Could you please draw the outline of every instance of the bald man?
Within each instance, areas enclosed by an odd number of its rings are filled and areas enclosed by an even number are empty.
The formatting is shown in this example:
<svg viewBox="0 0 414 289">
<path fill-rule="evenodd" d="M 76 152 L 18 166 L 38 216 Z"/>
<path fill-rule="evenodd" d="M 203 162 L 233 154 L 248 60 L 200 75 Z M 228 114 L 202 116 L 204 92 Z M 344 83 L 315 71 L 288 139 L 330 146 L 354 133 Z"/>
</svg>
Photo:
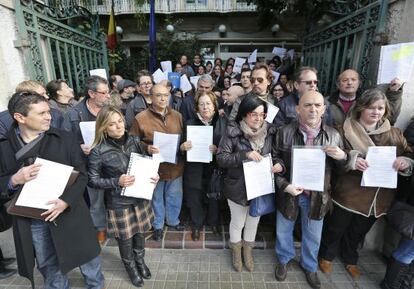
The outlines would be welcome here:
<svg viewBox="0 0 414 289">
<path fill-rule="evenodd" d="M 361 81 L 359 73 L 352 69 L 348 69 L 339 74 L 336 82 L 337 90 L 329 99 L 329 103 L 330 103 L 327 114 L 327 123 L 335 127 L 342 127 L 343 124 L 348 113 L 353 107 L 357 97 L 360 95 L 359 90 L 361 86 Z M 391 124 L 394 124 L 400 112 L 402 103 L 402 83 L 399 78 L 395 78 L 388 84 L 382 84 L 377 86 L 378 89 L 385 93 L 392 109 L 389 117 Z"/>
<path fill-rule="evenodd" d="M 285 169 L 284 174 L 276 175 L 276 183 L 278 187 L 278 193 L 276 194 L 277 214 L 276 254 L 279 261 L 275 269 L 275 276 L 278 281 L 286 280 L 287 273 L 287 264 L 296 256 L 293 241 L 293 233 L 294 225 L 300 211 L 302 230 L 301 260 L 300 264 L 305 273 L 308 282 L 312 288 L 320 288 L 321 284 L 317 274 L 319 244 L 321 239 L 323 219 L 331 205 L 330 191 L 330 180 L 331 172 L 334 167 L 339 169 L 345 167 L 347 160 L 347 154 L 342 150 L 343 144 L 340 134 L 334 129 L 323 124 L 322 117 L 326 109 L 323 96 L 315 91 L 307 91 L 302 95 L 296 107 L 297 119 L 280 129 L 273 143 L 272 155 L 279 159 Z M 291 159 L 293 146 L 316 147 L 322 147 L 326 154 L 324 191 L 311 191 L 290 183 L 292 166 Z"/>
</svg>

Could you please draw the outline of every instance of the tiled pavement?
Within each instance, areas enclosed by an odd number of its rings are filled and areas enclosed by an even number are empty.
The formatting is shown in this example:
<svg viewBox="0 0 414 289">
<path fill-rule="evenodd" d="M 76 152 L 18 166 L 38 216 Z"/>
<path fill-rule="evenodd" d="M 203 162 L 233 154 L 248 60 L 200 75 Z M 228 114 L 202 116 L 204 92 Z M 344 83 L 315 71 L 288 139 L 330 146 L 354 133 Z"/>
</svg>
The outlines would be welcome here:
<svg viewBox="0 0 414 289">
<path fill-rule="evenodd" d="M 153 274 L 153 278 L 145 282 L 144 288 L 163 289 L 271 289 L 304 289 L 310 288 L 306 282 L 305 277 L 297 262 L 293 262 L 289 267 L 288 276 L 286 282 L 277 282 L 274 277 L 273 271 L 276 260 L 272 249 L 255 249 L 254 254 L 256 267 L 254 272 L 250 273 L 245 270 L 241 273 L 234 272 L 231 266 L 230 250 L 226 249 L 152 249 L 147 249 L 146 260 Z M 362 276 L 357 282 L 353 281 L 345 271 L 342 264 L 338 262 L 334 264 L 334 272 L 329 276 L 319 272 L 323 289 L 376 289 L 385 272 L 385 262 L 382 258 L 373 252 L 363 251 L 359 262 L 362 272 Z M 123 289 L 134 288 L 127 279 L 126 273 L 120 260 L 118 251 L 113 240 L 109 240 L 102 249 L 103 266 L 107 289 Z M 13 289 L 30 289 L 29 281 L 21 277 L 15 276 L 0 281 L 0 289 L 8 288 Z M 6 256 L 14 255 L 11 230 L 0 234 L 0 245 Z M 72 288 L 83 288 L 83 281 L 79 271 L 75 270 L 69 274 Z M 36 288 L 42 288 L 42 277 L 36 272 Z M 185 245 L 186 236 L 190 232 L 184 232 L 180 243 Z"/>
</svg>

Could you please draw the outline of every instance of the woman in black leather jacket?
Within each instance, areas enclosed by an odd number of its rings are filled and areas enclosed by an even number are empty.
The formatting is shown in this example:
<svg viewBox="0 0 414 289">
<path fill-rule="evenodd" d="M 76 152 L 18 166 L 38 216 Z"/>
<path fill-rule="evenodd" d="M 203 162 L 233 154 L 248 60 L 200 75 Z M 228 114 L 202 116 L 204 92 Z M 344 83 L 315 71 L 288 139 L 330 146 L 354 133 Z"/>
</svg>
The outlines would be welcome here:
<svg viewBox="0 0 414 289">
<path fill-rule="evenodd" d="M 107 232 L 117 240 L 121 257 L 132 284 L 138 287 L 143 286 L 143 278 L 150 279 L 151 273 L 144 261 L 145 249 L 145 239 L 144 232 L 150 229 L 154 217 L 150 201 L 142 199 L 127 197 L 121 195 L 122 188 L 133 185 L 135 178 L 126 174 L 131 152 L 143 154 L 144 152 L 139 143 L 139 138 L 135 136 L 130 136 L 125 131 L 125 120 L 120 110 L 113 106 L 106 106 L 97 115 L 95 139 L 92 150 L 89 156 L 89 164 L 88 173 L 90 187 L 105 189 L 105 200 L 108 224 Z M 155 183 L 158 178 L 153 178 Z"/>
</svg>

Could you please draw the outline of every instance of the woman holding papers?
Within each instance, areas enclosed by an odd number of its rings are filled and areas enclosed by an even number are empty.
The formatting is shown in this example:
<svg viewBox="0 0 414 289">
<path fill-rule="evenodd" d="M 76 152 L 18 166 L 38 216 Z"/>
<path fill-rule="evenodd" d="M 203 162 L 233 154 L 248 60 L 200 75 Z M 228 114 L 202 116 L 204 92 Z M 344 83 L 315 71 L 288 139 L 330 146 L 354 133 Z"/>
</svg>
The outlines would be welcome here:
<svg viewBox="0 0 414 289">
<path fill-rule="evenodd" d="M 396 183 L 394 188 L 387 188 L 374 184 L 362 185 L 361 181 L 366 182 L 365 175 L 370 167 L 370 162 L 366 160 L 368 151 L 380 146 L 385 146 L 395 150 L 393 157 L 389 158 L 390 165 L 385 167 L 376 166 L 371 162 L 371 172 L 374 168 L 378 176 L 374 181 L 379 182 L 387 182 L 391 179 L 393 172 L 401 174 L 411 174 L 412 164 L 412 152 L 400 130 L 391 126 L 387 118 L 390 112 L 390 107 L 386 96 L 379 90 L 372 89 L 366 91 L 357 99 L 354 107 L 345 121 L 343 128 L 343 135 L 345 148 L 350 158 L 348 170 L 345 174 L 338 175 L 333 186 L 332 198 L 335 205 L 333 212 L 325 222 L 319 254 L 320 259 L 319 266 L 323 272 L 328 273 L 332 271 L 332 261 L 339 249 L 347 270 L 352 277 L 357 278 L 361 275 L 357 266 L 358 256 L 357 250 L 359 245 L 363 241 L 365 236 L 378 218 L 386 213 L 393 201 L 396 193 Z M 382 153 L 373 157 L 383 163 L 387 160 Z M 391 172 L 385 172 L 392 167 Z"/>
<path fill-rule="evenodd" d="M 182 150 L 187 152 L 187 158 L 184 171 L 184 187 L 187 205 L 189 207 L 193 225 L 191 238 L 195 241 L 199 240 L 202 227 L 206 216 L 203 205 L 207 200 L 208 206 L 206 221 L 208 225 L 212 226 L 213 233 L 219 234 L 221 231 L 219 228 L 219 202 L 216 196 L 209 195 L 209 188 L 211 177 L 216 166 L 215 156 L 221 137 L 221 132 L 216 129 L 218 122 L 223 120 L 218 116 L 217 100 L 214 92 L 201 92 L 196 95 L 195 102 L 195 107 L 197 114 L 197 118 L 188 120 L 185 139 L 188 140 L 181 145 Z M 189 130 L 198 128 L 210 127 L 206 134 L 196 136 Z M 199 140 L 204 139 L 209 142 L 209 146 L 204 146 L 204 151 L 202 147 L 194 142 Z M 203 155 L 211 158 L 207 160 L 200 159 L 201 155 L 197 158 L 193 158 L 194 151 L 200 152 Z M 203 131 L 199 130 L 193 132 L 200 133 Z"/>
<path fill-rule="evenodd" d="M 251 272 L 254 268 L 252 253 L 258 225 L 260 217 L 251 217 L 249 214 L 249 203 L 247 199 L 246 189 L 243 168 L 243 161 L 260 161 L 262 156 L 271 152 L 272 140 L 276 132 L 276 128 L 266 122 L 267 103 L 256 96 L 248 95 L 241 101 L 235 121 L 228 124 L 227 131 L 224 135 L 220 143 L 217 154 L 217 159 L 218 165 L 226 170 L 224 181 L 223 194 L 227 198 L 229 207 L 231 212 L 231 218 L 229 227 L 230 241 L 230 246 L 232 250 L 233 265 L 236 271 L 242 271 L 242 265 L 241 250 L 243 246 L 243 255 L 246 268 Z M 282 167 L 277 163 L 272 169 L 273 173 L 282 172 Z"/>
<path fill-rule="evenodd" d="M 149 230 L 154 217 L 150 201 L 137 198 L 126 197 L 121 195 L 122 188 L 130 186 L 135 182 L 134 176 L 126 175 L 131 153 L 143 154 L 144 150 L 140 146 L 138 137 L 129 135 L 125 131 L 125 121 L 121 111 L 112 106 L 103 107 L 97 117 L 95 139 L 89 159 L 89 186 L 96 188 L 105 189 L 105 198 L 107 213 L 107 233 L 117 240 L 121 257 L 132 284 L 138 287 L 142 287 L 144 282 L 142 278 L 149 279 L 151 274 L 144 261 L 145 251 L 145 232 Z"/>
</svg>

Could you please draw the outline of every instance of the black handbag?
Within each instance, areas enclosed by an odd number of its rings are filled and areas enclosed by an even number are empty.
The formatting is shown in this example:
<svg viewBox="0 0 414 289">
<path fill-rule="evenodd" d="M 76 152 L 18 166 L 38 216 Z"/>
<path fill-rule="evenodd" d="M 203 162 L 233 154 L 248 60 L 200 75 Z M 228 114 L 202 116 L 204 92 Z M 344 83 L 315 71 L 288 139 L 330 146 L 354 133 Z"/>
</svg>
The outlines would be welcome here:
<svg viewBox="0 0 414 289">
<path fill-rule="evenodd" d="M 414 239 L 414 207 L 404 202 L 396 201 L 392 206 L 387 213 L 386 217 L 390 225 L 398 232 L 403 236 L 410 239 Z"/>
<path fill-rule="evenodd" d="M 207 197 L 209 198 L 218 200 L 222 198 L 222 193 L 224 178 L 224 170 L 220 168 L 214 168 L 213 173 L 210 181 L 209 192 L 207 193 Z"/>
<path fill-rule="evenodd" d="M 255 198 L 250 201 L 249 208 L 249 215 L 253 217 L 257 217 L 265 215 L 273 212 L 276 210 L 275 199 L 275 193 L 271 193 L 271 194 L 262 195 L 262 196 Z"/>
</svg>

